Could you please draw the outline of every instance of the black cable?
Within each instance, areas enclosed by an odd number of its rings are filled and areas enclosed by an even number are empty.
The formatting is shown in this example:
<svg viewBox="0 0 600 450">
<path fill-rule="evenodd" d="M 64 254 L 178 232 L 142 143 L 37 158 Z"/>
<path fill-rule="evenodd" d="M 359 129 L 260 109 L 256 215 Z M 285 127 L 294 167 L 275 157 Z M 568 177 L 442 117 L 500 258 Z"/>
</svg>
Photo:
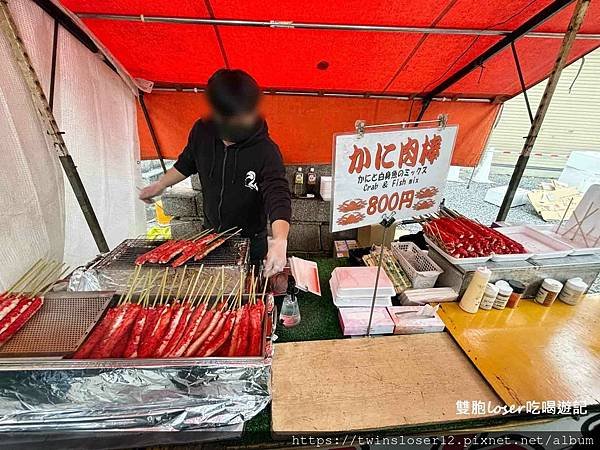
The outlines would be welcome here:
<svg viewBox="0 0 600 450">
<path fill-rule="evenodd" d="M 585 62 L 585 57 L 583 57 L 582 56 L 580 65 L 575 77 L 569 87 L 568 92 L 570 94 L 573 87 L 581 72 Z"/>
</svg>

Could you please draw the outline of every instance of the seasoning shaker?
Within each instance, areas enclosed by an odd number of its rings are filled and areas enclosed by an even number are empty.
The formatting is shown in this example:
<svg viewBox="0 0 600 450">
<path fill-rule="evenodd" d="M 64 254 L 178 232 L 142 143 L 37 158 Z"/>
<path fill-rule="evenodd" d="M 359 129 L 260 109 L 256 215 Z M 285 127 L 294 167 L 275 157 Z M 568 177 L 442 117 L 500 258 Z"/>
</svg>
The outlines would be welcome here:
<svg viewBox="0 0 600 450">
<path fill-rule="evenodd" d="M 495 285 L 489 282 L 486 286 L 483 297 L 479 306 L 480 309 L 487 310 L 491 310 L 496 300 L 497 296 L 499 292 L 499 288 Z"/>
<path fill-rule="evenodd" d="M 498 286 L 498 293 L 494 302 L 493 307 L 495 309 L 501 310 L 505 308 L 510 296 L 513 291 L 509 284 L 505 280 L 500 280 L 495 283 L 496 288 Z"/>
<path fill-rule="evenodd" d="M 511 308 L 515 308 L 517 307 L 526 288 L 525 284 L 522 283 L 516 280 L 508 280 L 508 283 L 512 290 L 513 291 L 508 300 L 506 307 Z"/>
<path fill-rule="evenodd" d="M 578 277 L 567 280 L 564 286 L 558 297 L 559 300 L 567 304 L 572 305 L 576 305 L 583 297 L 588 288 L 588 286 L 581 278 Z"/>
<path fill-rule="evenodd" d="M 473 314 L 477 312 L 485 291 L 488 282 L 491 276 L 491 271 L 486 267 L 479 267 L 474 274 L 458 306 L 465 311 Z"/>
<path fill-rule="evenodd" d="M 559 293 L 563 288 L 563 284 L 556 280 L 551 278 L 547 278 L 543 280 L 543 281 L 535 297 L 535 301 L 540 304 L 547 307 L 551 306 L 557 297 Z"/>
</svg>

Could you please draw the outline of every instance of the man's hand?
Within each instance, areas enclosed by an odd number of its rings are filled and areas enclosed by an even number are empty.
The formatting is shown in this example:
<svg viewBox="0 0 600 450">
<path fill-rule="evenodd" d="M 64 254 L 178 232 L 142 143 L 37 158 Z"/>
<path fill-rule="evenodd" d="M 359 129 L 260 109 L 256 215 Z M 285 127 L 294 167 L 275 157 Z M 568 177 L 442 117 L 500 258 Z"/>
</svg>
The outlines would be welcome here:
<svg viewBox="0 0 600 450">
<path fill-rule="evenodd" d="M 268 251 L 265 262 L 264 271 L 264 276 L 269 277 L 283 271 L 287 262 L 287 240 L 280 238 L 270 238 L 268 241 Z"/>
<path fill-rule="evenodd" d="M 153 198 L 161 195 L 165 189 L 160 181 L 158 181 L 146 187 L 141 190 L 139 194 L 139 198 L 146 203 L 150 204 L 154 203 Z"/>
</svg>

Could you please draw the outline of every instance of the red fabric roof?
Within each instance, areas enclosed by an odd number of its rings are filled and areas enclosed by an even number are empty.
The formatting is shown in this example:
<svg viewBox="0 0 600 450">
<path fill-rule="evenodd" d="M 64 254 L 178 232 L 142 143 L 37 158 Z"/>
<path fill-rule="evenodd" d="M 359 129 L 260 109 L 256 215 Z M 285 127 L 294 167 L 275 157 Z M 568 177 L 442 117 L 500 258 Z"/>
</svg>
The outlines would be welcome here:
<svg viewBox="0 0 600 450">
<path fill-rule="evenodd" d="M 426 93 L 500 40 L 502 36 L 481 36 L 450 34 L 395 33 L 371 31 L 308 30 L 304 29 L 138 22 L 85 18 L 84 23 L 129 71 L 133 76 L 160 83 L 204 85 L 212 72 L 226 64 L 249 71 L 263 87 L 275 89 L 381 93 L 405 95 Z M 511 31 L 551 4 L 552 0 L 350 0 L 342 2 L 328 2 L 321 0 L 137 0 L 106 1 L 62 0 L 63 4 L 75 13 L 91 13 L 178 17 L 281 21 L 367 25 L 382 25 L 503 30 Z M 508 47 L 450 88 L 443 94 L 465 97 L 511 96 L 521 92 L 511 52 Z M 527 85 L 534 85 L 549 74 L 561 42 L 561 38 L 522 37 L 516 43 Z M 538 27 L 537 32 L 564 32 L 573 9 L 574 3 Z M 600 34 L 600 1 L 591 2 L 581 34 Z M 600 39 L 579 39 L 570 54 L 570 61 L 577 59 L 600 45 Z M 330 63 L 326 70 L 317 69 L 317 64 L 322 61 Z"/>
</svg>

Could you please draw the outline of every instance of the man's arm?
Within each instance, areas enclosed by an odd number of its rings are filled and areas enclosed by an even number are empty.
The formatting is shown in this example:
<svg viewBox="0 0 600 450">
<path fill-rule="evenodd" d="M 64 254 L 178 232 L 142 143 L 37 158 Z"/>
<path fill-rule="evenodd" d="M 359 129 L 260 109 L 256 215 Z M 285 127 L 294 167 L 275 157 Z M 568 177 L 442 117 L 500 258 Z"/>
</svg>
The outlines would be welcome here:
<svg viewBox="0 0 600 450">
<path fill-rule="evenodd" d="M 142 189 L 139 194 L 140 199 L 147 203 L 153 203 L 153 198 L 162 194 L 165 189 L 184 180 L 184 179 L 197 172 L 197 168 L 195 162 L 193 152 L 195 136 L 199 124 L 199 120 L 192 128 L 189 134 L 187 144 L 172 168 L 166 171 L 164 175 L 160 177 L 158 181 Z"/>
<path fill-rule="evenodd" d="M 285 170 L 279 150 L 276 147 L 266 162 L 262 172 L 262 178 L 260 186 L 267 212 L 271 221 L 272 232 L 273 236 L 269 241 L 264 270 L 265 276 L 270 276 L 282 271 L 286 264 L 287 240 L 290 226 L 291 214 L 291 197 L 288 180 L 285 175 Z"/>
<path fill-rule="evenodd" d="M 164 175 L 159 178 L 159 180 L 142 189 L 139 194 L 139 198 L 145 202 L 150 204 L 153 203 L 153 198 L 162 194 L 165 189 L 186 179 L 187 177 L 174 168 L 170 168 Z"/>
</svg>

